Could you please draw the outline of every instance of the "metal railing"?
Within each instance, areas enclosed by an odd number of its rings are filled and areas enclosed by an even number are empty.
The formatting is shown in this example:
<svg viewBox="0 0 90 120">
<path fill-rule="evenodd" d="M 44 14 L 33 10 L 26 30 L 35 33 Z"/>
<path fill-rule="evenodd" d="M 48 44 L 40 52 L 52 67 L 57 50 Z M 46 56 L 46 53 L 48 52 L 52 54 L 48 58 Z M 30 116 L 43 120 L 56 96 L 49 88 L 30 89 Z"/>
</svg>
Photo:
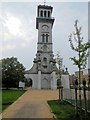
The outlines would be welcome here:
<svg viewBox="0 0 90 120">
<path fill-rule="evenodd" d="M 79 98 L 79 91 L 77 88 L 77 93 L 75 93 L 75 89 L 74 88 L 72 89 L 63 89 L 63 99 L 68 101 L 69 102 L 73 105 L 75 106 L 76 104 L 76 98 L 75 94 L 77 94 L 77 106 L 80 107 L 79 101 L 80 103 Z M 82 109 L 85 109 L 85 99 L 86 99 L 86 103 L 87 111 L 90 112 L 90 88 L 88 88 L 84 90 L 83 89 L 82 87 L 81 94 L 81 101 Z M 86 95 L 86 98 L 85 97 Z"/>
</svg>

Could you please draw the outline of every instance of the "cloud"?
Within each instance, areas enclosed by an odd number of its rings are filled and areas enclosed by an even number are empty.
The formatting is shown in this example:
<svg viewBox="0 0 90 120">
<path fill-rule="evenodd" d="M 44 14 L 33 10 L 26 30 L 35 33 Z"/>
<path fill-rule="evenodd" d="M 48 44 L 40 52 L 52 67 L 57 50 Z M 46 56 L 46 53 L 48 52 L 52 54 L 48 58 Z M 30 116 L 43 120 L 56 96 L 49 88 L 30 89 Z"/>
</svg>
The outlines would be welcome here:
<svg viewBox="0 0 90 120">
<path fill-rule="evenodd" d="M 15 16 L 14 14 L 10 13 L 9 12 L 4 10 L 4 15 L 2 20 L 3 26 L 3 47 L 2 51 L 13 50 L 17 48 L 17 49 L 19 48 L 26 47 L 31 43 L 32 43 L 34 39 L 35 39 L 37 34 L 33 26 L 34 22 L 35 21 L 29 18 L 26 18 L 22 15 L 21 19 L 19 16 Z M 11 44 L 12 42 L 12 46 Z M 11 46 L 11 50 L 10 48 Z"/>
<path fill-rule="evenodd" d="M 5 22 L 4 27 L 8 29 L 9 34 L 13 35 L 17 36 L 15 35 L 20 35 L 20 29 L 21 23 L 19 19 L 8 13 L 6 16 L 8 17 L 5 19 Z"/>
<path fill-rule="evenodd" d="M 4 51 L 16 49 L 16 46 L 11 44 L 6 44 L 8 45 L 0 46 L 0 48 L 3 52 Z"/>
</svg>

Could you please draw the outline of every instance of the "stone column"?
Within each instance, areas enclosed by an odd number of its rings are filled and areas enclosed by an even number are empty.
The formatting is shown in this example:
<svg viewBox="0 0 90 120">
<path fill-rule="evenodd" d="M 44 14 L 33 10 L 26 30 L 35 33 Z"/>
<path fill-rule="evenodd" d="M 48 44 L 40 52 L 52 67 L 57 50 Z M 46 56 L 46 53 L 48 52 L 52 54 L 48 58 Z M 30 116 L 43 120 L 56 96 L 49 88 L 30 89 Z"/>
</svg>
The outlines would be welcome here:
<svg viewBox="0 0 90 120">
<path fill-rule="evenodd" d="M 69 76 L 68 74 L 63 74 L 61 77 L 61 81 L 63 88 L 68 89 L 70 89 Z"/>
<path fill-rule="evenodd" d="M 38 83 L 37 88 L 37 89 L 41 89 L 41 61 L 39 57 L 38 60 L 38 76 L 37 81 L 38 79 L 37 85 Z"/>
<path fill-rule="evenodd" d="M 57 83 L 55 71 L 53 71 L 51 75 L 51 89 L 57 89 Z"/>
<path fill-rule="evenodd" d="M 71 99 L 70 90 L 69 75 L 67 74 L 63 74 L 61 77 L 61 83 L 63 87 L 63 99 Z"/>
<path fill-rule="evenodd" d="M 41 71 L 38 71 L 38 89 L 41 89 Z"/>
</svg>

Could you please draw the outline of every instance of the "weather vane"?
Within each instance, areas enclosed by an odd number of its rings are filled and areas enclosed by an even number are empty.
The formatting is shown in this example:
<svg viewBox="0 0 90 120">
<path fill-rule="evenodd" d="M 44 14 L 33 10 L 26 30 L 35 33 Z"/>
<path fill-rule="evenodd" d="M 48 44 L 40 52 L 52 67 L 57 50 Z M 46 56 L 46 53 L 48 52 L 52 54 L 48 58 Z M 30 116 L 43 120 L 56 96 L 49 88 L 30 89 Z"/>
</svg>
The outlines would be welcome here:
<svg viewBox="0 0 90 120">
<path fill-rule="evenodd" d="M 46 0 L 44 0 L 44 6 L 46 4 Z"/>
</svg>

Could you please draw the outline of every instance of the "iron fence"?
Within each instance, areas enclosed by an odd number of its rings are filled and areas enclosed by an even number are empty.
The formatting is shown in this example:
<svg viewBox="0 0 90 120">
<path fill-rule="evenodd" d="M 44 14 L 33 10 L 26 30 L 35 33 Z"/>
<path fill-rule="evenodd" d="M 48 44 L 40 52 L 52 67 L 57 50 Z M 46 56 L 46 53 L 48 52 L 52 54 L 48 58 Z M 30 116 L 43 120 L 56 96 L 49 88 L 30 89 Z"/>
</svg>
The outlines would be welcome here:
<svg viewBox="0 0 90 120">
<path fill-rule="evenodd" d="M 63 99 L 68 101 L 69 102 L 73 105 L 75 106 L 76 104 L 76 98 L 75 94 L 77 94 L 77 106 L 80 107 L 80 105 L 79 101 L 80 103 L 79 98 L 79 91 L 77 88 L 77 93 L 75 93 L 75 88 L 69 89 L 67 89 L 63 88 Z M 84 96 L 84 91 L 82 87 L 81 94 L 81 101 L 82 109 L 85 109 L 85 96 L 86 94 L 86 103 L 87 111 L 90 112 L 90 88 L 85 89 L 85 95 Z"/>
</svg>

